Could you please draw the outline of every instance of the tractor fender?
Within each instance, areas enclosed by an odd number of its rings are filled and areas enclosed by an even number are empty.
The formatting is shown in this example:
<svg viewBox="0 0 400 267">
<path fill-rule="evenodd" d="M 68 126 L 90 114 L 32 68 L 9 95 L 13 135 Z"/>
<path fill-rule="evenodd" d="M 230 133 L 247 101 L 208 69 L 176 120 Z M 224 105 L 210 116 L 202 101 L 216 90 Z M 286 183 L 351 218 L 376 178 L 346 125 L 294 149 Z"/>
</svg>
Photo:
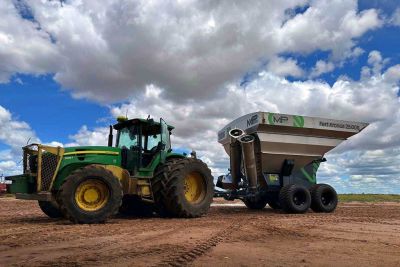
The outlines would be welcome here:
<svg viewBox="0 0 400 267">
<path fill-rule="evenodd" d="M 70 164 L 59 170 L 58 174 L 54 182 L 53 190 L 59 190 L 60 186 L 69 175 L 76 170 L 90 165 L 99 166 L 108 170 L 112 172 L 114 176 L 118 178 L 122 185 L 124 194 L 127 194 L 132 192 L 136 192 L 136 179 L 131 179 L 128 171 L 118 166 L 113 165 L 95 164 Z"/>
</svg>

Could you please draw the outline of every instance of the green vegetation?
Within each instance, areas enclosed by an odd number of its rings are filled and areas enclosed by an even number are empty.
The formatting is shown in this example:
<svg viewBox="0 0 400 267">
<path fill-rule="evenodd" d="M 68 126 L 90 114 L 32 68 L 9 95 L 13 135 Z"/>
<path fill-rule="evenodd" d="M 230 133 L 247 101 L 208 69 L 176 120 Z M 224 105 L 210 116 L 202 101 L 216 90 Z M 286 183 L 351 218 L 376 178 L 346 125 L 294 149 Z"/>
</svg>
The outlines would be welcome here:
<svg viewBox="0 0 400 267">
<path fill-rule="evenodd" d="M 400 195 L 394 194 L 339 194 L 339 201 L 344 202 L 358 201 L 361 202 L 400 202 Z"/>
<path fill-rule="evenodd" d="M 6 193 L 4 194 L 0 194 L 0 198 L 4 198 L 15 197 L 15 195 L 14 194 L 10 194 Z"/>
</svg>

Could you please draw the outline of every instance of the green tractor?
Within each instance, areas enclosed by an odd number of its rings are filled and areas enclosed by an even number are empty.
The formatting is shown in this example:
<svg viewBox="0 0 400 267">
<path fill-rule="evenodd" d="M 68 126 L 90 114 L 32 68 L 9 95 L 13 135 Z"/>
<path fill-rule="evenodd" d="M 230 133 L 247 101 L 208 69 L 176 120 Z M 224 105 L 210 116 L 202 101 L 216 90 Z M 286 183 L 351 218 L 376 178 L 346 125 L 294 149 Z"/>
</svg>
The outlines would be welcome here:
<svg viewBox="0 0 400 267">
<path fill-rule="evenodd" d="M 104 222 L 109 218 L 119 212 L 124 215 L 149 215 L 155 212 L 161 216 L 190 218 L 197 217 L 207 213 L 213 198 L 214 190 L 213 178 L 210 170 L 205 163 L 198 159 L 193 152 L 189 158 L 186 154 L 173 153 L 171 148 L 170 135 L 174 127 L 167 125 L 162 118 L 158 123 L 152 119 L 129 119 L 120 117 L 117 124 L 110 126 L 110 132 L 108 140 L 108 146 L 54 147 L 38 144 L 31 144 L 23 148 L 23 174 L 5 178 L 13 182 L 7 188 L 9 193 L 15 194 L 17 199 L 36 200 L 44 213 L 52 218 L 65 217 L 75 223 L 97 223 Z M 113 129 L 117 131 L 115 147 L 113 145 Z"/>
</svg>

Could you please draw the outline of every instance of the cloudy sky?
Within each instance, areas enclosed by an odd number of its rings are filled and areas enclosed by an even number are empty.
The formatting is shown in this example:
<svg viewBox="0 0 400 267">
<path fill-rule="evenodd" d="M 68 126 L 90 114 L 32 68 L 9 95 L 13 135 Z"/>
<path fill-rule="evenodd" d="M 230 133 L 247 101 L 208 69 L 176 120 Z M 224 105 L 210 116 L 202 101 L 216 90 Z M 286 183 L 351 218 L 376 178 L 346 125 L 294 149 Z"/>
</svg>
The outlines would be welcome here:
<svg viewBox="0 0 400 267">
<path fill-rule="evenodd" d="M 21 146 L 34 141 L 56 145 L 107 145 L 107 126 L 115 122 L 115 116 L 128 114 L 129 117 L 162 117 L 176 128 L 173 139 L 174 147 L 183 150 L 196 150 L 198 155 L 209 164 L 215 176 L 225 172 L 228 167 L 228 159 L 217 140 L 217 131 L 234 118 L 255 111 L 268 111 L 369 122 L 370 126 L 326 155 L 327 160 L 318 173 L 319 181 L 332 184 L 340 192 L 400 193 L 400 3 L 396 0 L 346 0 L 212 1 L 203 0 L 157 1 L 110 0 L 98 1 L 70 0 L 65 1 L 25 0 L 1 0 L 0 5 L 0 175 L 20 174 Z"/>
</svg>

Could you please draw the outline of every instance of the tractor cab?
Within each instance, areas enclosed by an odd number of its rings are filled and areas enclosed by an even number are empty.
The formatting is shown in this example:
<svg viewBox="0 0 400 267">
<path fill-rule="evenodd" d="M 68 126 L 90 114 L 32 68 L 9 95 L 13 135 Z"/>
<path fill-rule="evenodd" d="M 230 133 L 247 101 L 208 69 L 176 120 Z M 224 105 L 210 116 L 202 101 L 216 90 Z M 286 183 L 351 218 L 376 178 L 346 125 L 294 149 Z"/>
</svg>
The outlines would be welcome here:
<svg viewBox="0 0 400 267">
<path fill-rule="evenodd" d="M 171 150 L 170 134 L 173 127 L 166 124 L 162 118 L 158 123 L 152 119 L 128 119 L 119 117 L 117 122 L 113 127 L 117 132 L 115 146 L 121 149 L 121 166 L 129 171 L 133 175 L 152 167 L 153 164 L 164 163 L 167 155 Z M 110 127 L 109 146 L 112 146 L 112 129 Z"/>
</svg>

